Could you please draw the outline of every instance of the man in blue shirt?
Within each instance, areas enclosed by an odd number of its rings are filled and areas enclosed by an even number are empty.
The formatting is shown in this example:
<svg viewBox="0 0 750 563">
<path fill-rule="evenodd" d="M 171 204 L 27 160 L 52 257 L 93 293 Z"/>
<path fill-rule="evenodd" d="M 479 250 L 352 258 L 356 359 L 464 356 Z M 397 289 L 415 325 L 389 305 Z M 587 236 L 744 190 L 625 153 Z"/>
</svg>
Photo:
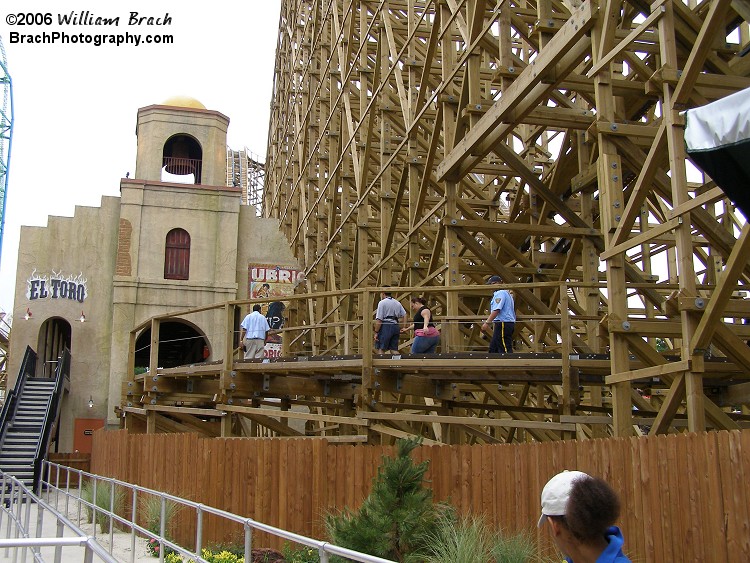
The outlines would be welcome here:
<svg viewBox="0 0 750 563">
<path fill-rule="evenodd" d="M 499 353 L 503 354 L 512 352 L 512 340 L 516 318 L 513 298 L 510 292 L 505 289 L 499 289 L 493 293 L 490 305 L 490 314 L 487 320 L 483 323 L 481 328 L 482 332 L 488 332 L 490 327 L 493 326 L 492 337 L 489 347 L 489 353 Z M 494 275 L 488 279 L 487 284 L 497 285 L 502 282 L 501 277 Z"/>
</svg>

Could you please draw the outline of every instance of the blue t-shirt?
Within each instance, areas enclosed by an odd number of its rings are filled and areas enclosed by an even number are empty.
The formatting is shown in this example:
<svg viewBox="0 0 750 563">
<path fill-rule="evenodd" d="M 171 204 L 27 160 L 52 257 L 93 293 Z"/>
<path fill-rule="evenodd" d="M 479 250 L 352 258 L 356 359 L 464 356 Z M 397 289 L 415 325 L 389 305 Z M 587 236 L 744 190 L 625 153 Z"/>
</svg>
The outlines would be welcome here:
<svg viewBox="0 0 750 563">
<path fill-rule="evenodd" d="M 507 290 L 503 289 L 499 289 L 492 295 L 490 311 L 499 311 L 498 315 L 494 318 L 493 322 L 515 322 L 516 320 L 513 298 Z"/>
<path fill-rule="evenodd" d="M 608 546 L 597 559 L 595 563 L 631 563 L 629 559 L 624 555 L 621 548 L 624 542 L 624 539 L 622 534 L 618 527 L 612 526 L 606 530 L 605 536 L 609 544 Z M 572 559 L 566 558 L 567 563 L 574 563 Z"/>
</svg>

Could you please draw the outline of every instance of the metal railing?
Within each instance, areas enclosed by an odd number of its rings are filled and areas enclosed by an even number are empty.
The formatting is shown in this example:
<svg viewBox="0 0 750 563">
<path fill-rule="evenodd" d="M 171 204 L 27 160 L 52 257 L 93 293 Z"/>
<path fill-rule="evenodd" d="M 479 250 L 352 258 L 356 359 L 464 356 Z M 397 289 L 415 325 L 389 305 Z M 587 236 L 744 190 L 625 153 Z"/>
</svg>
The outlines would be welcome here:
<svg viewBox="0 0 750 563">
<path fill-rule="evenodd" d="M 163 159 L 162 165 L 169 174 L 184 176 L 192 174 L 194 178 L 194 184 L 201 184 L 202 160 L 200 159 L 196 159 L 177 157 L 171 157 L 165 156 Z"/>
<path fill-rule="evenodd" d="M 202 556 L 205 517 L 211 515 L 234 522 L 242 527 L 245 560 L 249 562 L 252 549 L 254 532 L 263 532 L 283 539 L 295 544 L 303 545 L 317 550 L 321 563 L 328 563 L 331 555 L 343 557 L 347 560 L 368 563 L 394 563 L 389 560 L 358 552 L 271 526 L 245 517 L 166 493 L 111 478 L 104 477 L 45 461 L 43 479 L 40 486 L 46 488 L 47 502 L 58 508 L 63 501 L 66 512 L 70 509 L 70 502 L 78 503 L 78 514 L 80 519 L 81 507 L 92 513 L 92 521 L 96 523 L 100 514 L 109 521 L 109 546 L 115 545 L 113 539 L 115 524 L 127 529 L 131 537 L 130 562 L 134 561 L 137 537 L 144 537 L 158 542 L 159 562 L 164 561 L 166 550 L 173 551 L 185 560 L 200 563 L 209 563 Z M 179 507 L 193 512 L 195 528 L 194 546 L 190 547 L 180 545 L 167 538 L 168 521 L 166 516 L 168 503 L 173 503 Z M 155 532 L 138 523 L 144 520 L 139 515 L 139 500 L 150 497 L 157 497 L 160 503 L 159 532 Z M 84 497 L 97 498 L 97 487 L 106 487 L 109 494 L 109 506 L 100 506 Z M 117 488 L 130 498 L 130 505 L 128 509 L 116 506 L 115 492 Z M 89 482 L 90 494 L 83 495 L 83 482 Z M 78 486 L 71 489 L 71 478 Z M 94 525 L 94 538 L 97 533 Z"/>
<path fill-rule="evenodd" d="M 109 563 L 118 563 L 116 559 L 92 537 L 88 535 L 58 511 L 42 499 L 35 495 L 21 482 L 13 476 L 2 473 L 2 489 L 0 493 L 0 551 L 4 551 L 6 560 L 12 554 L 14 563 L 21 557 L 21 561 L 25 561 L 29 550 L 34 561 L 47 561 L 41 547 L 53 547 L 52 560 L 58 563 L 62 562 L 63 548 L 83 548 L 83 553 L 77 552 L 74 556 L 76 560 L 91 563 L 97 555 L 97 560 Z M 54 528 L 44 523 L 46 514 L 54 519 Z M 32 514 L 34 518 L 32 525 Z"/>
<path fill-rule="evenodd" d="M 36 352 L 29 346 L 27 346 L 18 376 L 16 380 L 14 388 L 7 393 L 0 414 L 0 446 L 2 445 L 9 426 L 8 422 L 13 418 L 18 399 L 22 393 L 26 382 L 30 377 L 34 377 L 36 368 L 37 356 Z"/>
<path fill-rule="evenodd" d="M 49 448 L 52 435 L 52 431 L 58 420 L 62 401 L 64 383 L 67 378 L 69 381 L 70 373 L 71 356 L 70 351 L 66 346 L 58 360 L 55 373 L 55 387 L 50 399 L 41 424 L 41 435 L 38 442 L 33 464 L 34 468 L 34 481 L 35 485 L 39 481 L 42 470 L 42 463 Z"/>
</svg>

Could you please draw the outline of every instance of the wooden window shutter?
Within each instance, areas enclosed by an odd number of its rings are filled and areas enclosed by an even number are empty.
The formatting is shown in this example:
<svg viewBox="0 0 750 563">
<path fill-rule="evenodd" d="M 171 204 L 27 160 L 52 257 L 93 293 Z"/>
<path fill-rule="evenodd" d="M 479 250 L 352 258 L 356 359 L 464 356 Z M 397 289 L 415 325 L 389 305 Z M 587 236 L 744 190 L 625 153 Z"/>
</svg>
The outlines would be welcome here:
<svg viewBox="0 0 750 563">
<path fill-rule="evenodd" d="M 165 249 L 164 279 L 172 279 L 185 280 L 189 279 L 190 249 L 190 236 L 188 232 L 182 229 L 176 228 L 167 233 Z"/>
</svg>

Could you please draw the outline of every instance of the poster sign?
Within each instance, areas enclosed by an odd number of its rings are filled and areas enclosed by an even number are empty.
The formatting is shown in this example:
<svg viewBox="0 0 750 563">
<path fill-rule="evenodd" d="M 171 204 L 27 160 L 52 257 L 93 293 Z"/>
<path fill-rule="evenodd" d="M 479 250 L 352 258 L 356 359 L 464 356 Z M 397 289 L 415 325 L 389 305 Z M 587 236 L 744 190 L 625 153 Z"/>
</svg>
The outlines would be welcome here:
<svg viewBox="0 0 750 563">
<path fill-rule="evenodd" d="M 275 265 L 249 265 L 248 271 L 249 285 L 248 298 L 265 298 L 277 295 L 290 295 L 293 291 L 295 286 L 305 278 L 301 271 L 287 267 Z"/>
<path fill-rule="evenodd" d="M 284 326 L 286 304 L 281 298 L 293 294 L 295 286 L 304 280 L 304 273 L 296 269 L 284 266 L 265 264 L 250 264 L 248 268 L 248 298 L 253 299 L 280 298 L 262 306 L 262 310 L 267 318 L 272 329 L 278 330 Z M 265 345 L 264 358 L 276 358 L 281 356 L 282 335 L 270 335 Z"/>
</svg>

